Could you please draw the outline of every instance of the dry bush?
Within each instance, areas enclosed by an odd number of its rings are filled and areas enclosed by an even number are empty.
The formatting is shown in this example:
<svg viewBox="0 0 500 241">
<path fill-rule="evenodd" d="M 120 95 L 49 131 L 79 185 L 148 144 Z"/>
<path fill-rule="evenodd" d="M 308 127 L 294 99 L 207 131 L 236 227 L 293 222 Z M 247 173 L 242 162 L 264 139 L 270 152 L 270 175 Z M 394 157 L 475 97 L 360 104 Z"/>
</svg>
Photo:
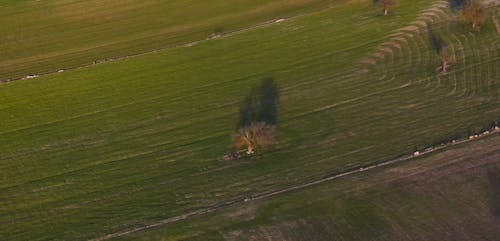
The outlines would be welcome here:
<svg viewBox="0 0 500 241">
<path fill-rule="evenodd" d="M 460 12 L 459 16 L 462 21 L 466 23 L 471 24 L 474 31 L 479 31 L 482 25 L 486 22 L 487 18 L 488 17 L 486 8 L 479 2 L 477 1 L 469 1 L 463 8 Z"/>
<path fill-rule="evenodd" d="M 233 134 L 232 138 L 234 146 L 238 149 L 246 148 L 246 153 L 250 155 L 254 153 L 256 148 L 263 147 L 271 145 L 274 141 L 274 126 L 270 125 L 263 122 L 257 122 L 241 128 L 235 133 Z"/>
</svg>

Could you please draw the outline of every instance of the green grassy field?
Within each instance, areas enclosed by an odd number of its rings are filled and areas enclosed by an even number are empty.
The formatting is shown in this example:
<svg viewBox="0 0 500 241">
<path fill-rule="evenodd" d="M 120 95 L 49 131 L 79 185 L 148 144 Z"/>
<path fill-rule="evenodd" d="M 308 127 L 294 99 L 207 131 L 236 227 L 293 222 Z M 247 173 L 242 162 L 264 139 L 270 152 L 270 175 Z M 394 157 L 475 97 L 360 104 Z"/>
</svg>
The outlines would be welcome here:
<svg viewBox="0 0 500 241">
<path fill-rule="evenodd" d="M 207 38 L 215 34 L 222 34 L 232 32 L 278 18 L 293 16 L 299 13 L 305 13 L 328 7 L 339 1 L 311 0 L 234 0 L 230 1 L 216 0 L 203 3 L 199 1 L 119 0 L 75 0 L 65 1 L 51 0 L 47 1 L 27 0 L 17 1 L 0 1 L 0 21 L 5 24 L 0 30 L 0 80 L 21 78 L 31 74 L 37 74 L 55 72 L 61 69 L 68 69 L 116 58 L 123 57 L 175 46 Z"/>
<path fill-rule="evenodd" d="M 213 213 L 177 223 L 158 229 L 154 229 L 115 239 L 120 240 L 265 240 L 273 241 L 290 240 L 424 240 L 495 240 L 500 234 L 500 136 L 498 135 L 477 142 L 464 144 L 427 157 L 416 159 L 389 167 L 379 168 L 337 180 L 307 189 L 274 197 L 270 199 L 243 203 Z"/>
<path fill-rule="evenodd" d="M 363 165 L 384 161 L 455 137 L 468 135 L 500 121 L 499 94 L 499 78 L 500 46 L 494 24 L 487 24 L 480 33 L 470 33 L 467 28 L 452 23 L 446 10 L 429 18 L 456 49 L 457 61 L 447 75 L 438 74 L 439 61 L 428 45 L 425 27 L 415 31 L 415 20 L 429 12 L 440 12 L 431 6 L 435 0 L 402 1 L 390 16 L 382 17 L 371 7 L 371 1 L 352 1 L 318 12 L 304 10 L 307 14 L 290 20 L 185 47 L 171 49 L 27 80 L 0 85 L 0 149 L 3 153 L 0 157 L 0 239 L 17 240 L 84 240 L 151 223 L 191 211 L 307 182 Z M 276 146 L 266 152 L 234 162 L 221 161 L 221 157 L 229 150 L 230 135 L 235 129 L 240 103 L 249 90 L 265 78 L 274 78 L 280 87 L 281 94 Z M 139 50 L 134 47 L 106 48 L 101 56 L 123 56 Z M 7 70 L 7 75 L 46 67 L 28 62 L 26 69 Z M 85 58 L 98 52 L 89 51 L 75 58 L 74 66 L 85 63 Z M 55 65 L 67 63 L 63 56 L 47 62 Z M 126 33 L 127 21 L 123 21 L 117 32 Z M 274 19 L 283 12 L 271 12 L 265 19 Z M 92 29 L 81 29 L 78 34 L 93 33 Z M 140 12 L 130 11 L 131 22 Z M 27 0 L 8 4 L 34 4 Z M 34 56 L 39 54 L 33 49 L 25 55 Z M 157 47 L 138 41 L 137 45 Z M 294 11 L 298 14 L 302 8 L 298 4 Z M 188 40 L 198 39 L 196 35 L 189 35 Z M 102 34 L 102 42 L 111 38 Z M 392 45 L 391 51 L 380 47 Z M 59 48 L 64 52 L 71 44 Z M 48 6 L 59 1 L 47 1 Z"/>
</svg>

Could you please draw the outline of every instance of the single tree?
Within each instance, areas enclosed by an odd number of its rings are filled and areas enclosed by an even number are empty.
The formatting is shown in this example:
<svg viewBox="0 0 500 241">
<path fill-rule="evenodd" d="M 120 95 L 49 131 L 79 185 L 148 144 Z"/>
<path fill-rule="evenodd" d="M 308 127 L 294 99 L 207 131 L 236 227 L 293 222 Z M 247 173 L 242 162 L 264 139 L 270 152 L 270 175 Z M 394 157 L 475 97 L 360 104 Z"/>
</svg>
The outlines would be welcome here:
<svg viewBox="0 0 500 241">
<path fill-rule="evenodd" d="M 374 5 L 378 6 L 378 7 L 382 8 L 384 16 L 387 15 L 388 15 L 389 8 L 394 6 L 396 4 L 395 0 L 372 0 L 374 1 Z"/>
<path fill-rule="evenodd" d="M 237 130 L 232 136 L 232 140 L 234 145 L 238 151 L 242 148 L 246 148 L 246 153 L 250 155 L 254 153 L 255 149 L 260 147 L 264 147 L 273 143 L 273 137 L 274 127 L 277 123 L 279 98 L 279 89 L 275 81 L 271 78 L 267 78 L 262 81 L 260 86 L 253 87 L 243 101 L 240 107 L 240 117 L 237 126 Z M 235 156 L 235 158 L 228 157 L 227 159 L 236 159 L 240 156 Z"/>
<path fill-rule="evenodd" d="M 448 47 L 444 47 L 439 53 L 439 57 L 441 64 L 440 70 L 441 69 L 443 73 L 447 73 L 448 68 L 450 65 L 454 60 L 453 56 L 449 48 Z"/>
<path fill-rule="evenodd" d="M 233 143 L 237 149 L 246 148 L 246 153 L 250 155 L 254 153 L 256 148 L 263 147 L 270 145 L 275 141 L 273 136 L 274 132 L 274 127 L 270 125 L 263 122 L 259 122 L 257 123 L 253 123 L 248 126 L 243 127 L 239 129 L 236 133 L 234 133 L 232 137 Z"/>
<path fill-rule="evenodd" d="M 449 49 L 441 38 L 433 31 L 432 26 L 429 25 L 428 28 L 430 44 L 431 46 L 435 51 L 439 57 L 441 64 L 440 70 L 441 69 L 443 73 L 446 73 L 448 68 L 450 64 L 454 61 L 453 56 Z"/>
<path fill-rule="evenodd" d="M 460 10 L 460 14 L 459 15 L 461 20 L 466 23 L 471 24 L 474 31 L 479 31 L 482 25 L 486 22 L 487 18 L 487 11 L 485 7 L 479 1 L 475 0 L 471 0 L 466 3 L 464 7 Z"/>
</svg>

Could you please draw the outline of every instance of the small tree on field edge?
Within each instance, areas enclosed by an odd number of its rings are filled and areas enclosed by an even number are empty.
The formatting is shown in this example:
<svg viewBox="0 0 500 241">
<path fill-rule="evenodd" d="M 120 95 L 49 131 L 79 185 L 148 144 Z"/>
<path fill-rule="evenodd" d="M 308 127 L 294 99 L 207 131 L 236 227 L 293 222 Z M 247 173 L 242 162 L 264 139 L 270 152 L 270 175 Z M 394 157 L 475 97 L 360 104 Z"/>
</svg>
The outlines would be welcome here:
<svg viewBox="0 0 500 241">
<path fill-rule="evenodd" d="M 372 0 L 374 1 L 374 5 L 378 6 L 378 7 L 382 8 L 384 16 L 388 15 L 389 8 L 394 6 L 396 3 L 396 1 L 394 0 Z"/>
</svg>

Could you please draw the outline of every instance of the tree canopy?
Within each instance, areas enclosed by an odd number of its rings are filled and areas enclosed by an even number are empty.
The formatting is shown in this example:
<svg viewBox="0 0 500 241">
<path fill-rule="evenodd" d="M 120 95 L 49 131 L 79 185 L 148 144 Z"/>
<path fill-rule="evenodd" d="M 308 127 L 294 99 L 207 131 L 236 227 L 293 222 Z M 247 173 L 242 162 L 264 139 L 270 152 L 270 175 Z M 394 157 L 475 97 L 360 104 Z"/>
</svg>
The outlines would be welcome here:
<svg viewBox="0 0 500 241">
<path fill-rule="evenodd" d="M 472 25 L 472 29 L 476 31 L 479 31 L 482 25 L 486 22 L 487 18 L 487 11 L 483 4 L 475 0 L 471 1 L 468 1 L 465 6 L 461 10 L 459 15 L 461 20 L 464 22 Z"/>
</svg>

